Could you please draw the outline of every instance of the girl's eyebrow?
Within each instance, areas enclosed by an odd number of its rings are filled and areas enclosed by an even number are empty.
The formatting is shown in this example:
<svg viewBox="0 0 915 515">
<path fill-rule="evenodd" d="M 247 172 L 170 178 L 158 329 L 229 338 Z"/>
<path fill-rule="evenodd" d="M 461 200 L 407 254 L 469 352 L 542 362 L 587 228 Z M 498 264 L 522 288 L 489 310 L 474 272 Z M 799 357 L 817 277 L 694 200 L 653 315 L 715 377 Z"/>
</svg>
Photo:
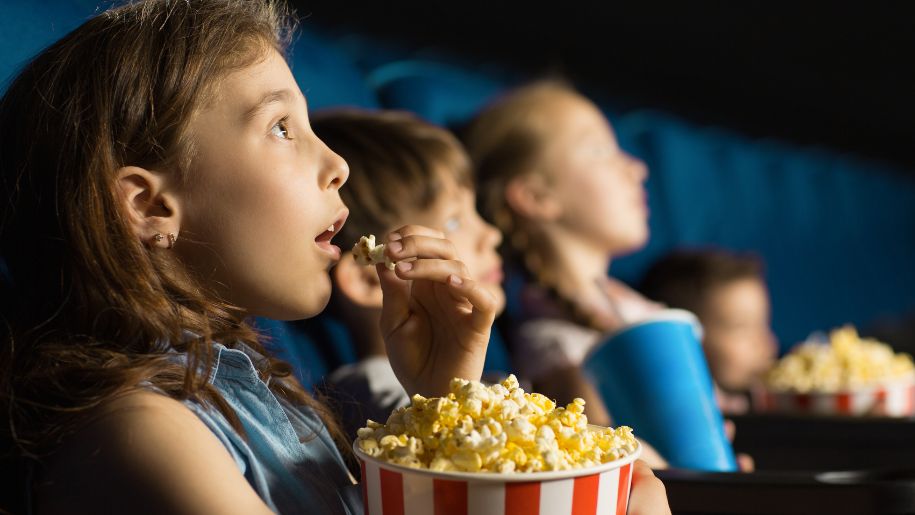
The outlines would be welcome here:
<svg viewBox="0 0 915 515">
<path fill-rule="evenodd" d="M 244 113 L 243 118 L 246 122 L 251 120 L 257 116 L 270 105 L 278 102 L 291 103 L 295 95 L 288 89 L 282 89 L 278 90 L 273 90 L 266 93 L 262 96 L 260 100 L 251 107 Z"/>
</svg>

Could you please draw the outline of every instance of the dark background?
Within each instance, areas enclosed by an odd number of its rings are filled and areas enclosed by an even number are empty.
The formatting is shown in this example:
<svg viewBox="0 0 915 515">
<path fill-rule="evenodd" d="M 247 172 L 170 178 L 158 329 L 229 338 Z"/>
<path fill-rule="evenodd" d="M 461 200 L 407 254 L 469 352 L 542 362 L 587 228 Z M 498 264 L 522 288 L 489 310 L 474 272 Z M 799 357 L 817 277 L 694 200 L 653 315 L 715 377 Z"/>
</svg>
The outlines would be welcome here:
<svg viewBox="0 0 915 515">
<path fill-rule="evenodd" d="M 324 0 L 296 0 L 297 11 L 311 24 L 331 29 L 354 30 L 416 48 L 435 47 L 468 59 L 507 63 L 525 73 L 561 72 L 577 83 L 587 83 L 616 99 L 623 108 L 652 107 L 668 110 L 698 123 L 728 126 L 755 137 L 774 137 L 799 143 L 823 145 L 915 169 L 913 123 L 915 112 L 915 8 L 912 3 L 738 2 L 690 1 L 544 3 L 483 1 L 444 2 L 438 1 L 361 2 Z"/>
</svg>

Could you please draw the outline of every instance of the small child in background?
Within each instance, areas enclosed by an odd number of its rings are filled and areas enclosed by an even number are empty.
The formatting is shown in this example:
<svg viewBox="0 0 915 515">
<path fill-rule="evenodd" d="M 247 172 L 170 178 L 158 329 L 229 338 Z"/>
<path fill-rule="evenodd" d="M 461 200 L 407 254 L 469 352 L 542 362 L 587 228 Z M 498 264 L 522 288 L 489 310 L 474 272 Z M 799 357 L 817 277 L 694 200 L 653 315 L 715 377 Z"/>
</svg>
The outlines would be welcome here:
<svg viewBox="0 0 915 515">
<path fill-rule="evenodd" d="M 723 412 L 737 414 L 746 412 L 749 407 L 746 392 L 753 382 L 772 366 L 778 350 L 777 342 L 770 325 L 770 301 L 763 274 L 763 266 L 757 258 L 718 250 L 681 250 L 670 253 L 653 264 L 643 278 L 640 288 L 643 294 L 675 308 L 686 309 L 696 314 L 704 328 L 704 350 L 713 377 L 719 389 L 719 401 Z"/>
<path fill-rule="evenodd" d="M 505 298 L 502 289 L 502 263 L 497 251 L 502 236 L 497 229 L 484 221 L 477 213 L 469 159 L 458 140 L 446 130 L 423 121 L 406 112 L 347 109 L 318 113 L 311 123 L 317 135 L 347 161 L 350 171 L 347 187 L 341 190 L 341 198 L 349 209 L 349 218 L 338 236 L 340 242 L 357 242 L 361 236 L 373 234 L 379 237 L 410 221 L 440 231 L 454 244 L 447 252 L 462 260 L 472 277 L 482 284 L 496 299 L 498 312 L 502 310 Z M 341 368 L 329 375 L 327 393 L 340 401 L 345 429 L 352 435 L 368 419 L 385 420 L 392 409 L 407 404 L 409 399 L 390 366 L 379 325 L 383 295 L 375 268 L 358 265 L 347 250 L 332 272 L 333 290 L 328 308 L 322 317 L 333 317 L 347 327 L 359 361 Z"/>
</svg>

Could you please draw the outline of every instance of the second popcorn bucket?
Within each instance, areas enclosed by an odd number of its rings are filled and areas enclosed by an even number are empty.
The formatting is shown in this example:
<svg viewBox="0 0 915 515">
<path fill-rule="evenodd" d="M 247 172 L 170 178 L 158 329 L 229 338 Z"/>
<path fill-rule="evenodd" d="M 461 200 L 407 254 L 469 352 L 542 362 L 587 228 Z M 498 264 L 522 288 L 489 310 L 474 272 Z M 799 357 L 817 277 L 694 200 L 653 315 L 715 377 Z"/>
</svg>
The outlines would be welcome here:
<svg viewBox="0 0 915 515">
<path fill-rule="evenodd" d="M 512 375 L 501 383 L 486 388 L 481 383 L 454 379 L 448 396 L 429 399 L 415 395 L 411 406 L 395 410 L 384 425 L 369 420 L 352 447 L 361 464 L 362 479 L 361 483 L 366 515 L 452 515 L 603 514 L 624 515 L 628 507 L 633 463 L 642 452 L 629 427 L 604 428 L 588 424 L 581 398 L 561 408 L 542 395 L 525 393 Z"/>
<path fill-rule="evenodd" d="M 781 359 L 751 391 L 754 411 L 788 413 L 801 415 L 910 417 L 915 415 L 915 363 L 910 355 L 903 352 L 897 353 L 890 345 L 871 338 L 861 338 L 853 325 L 833 329 L 828 336 L 818 331 L 794 347 Z"/>
</svg>

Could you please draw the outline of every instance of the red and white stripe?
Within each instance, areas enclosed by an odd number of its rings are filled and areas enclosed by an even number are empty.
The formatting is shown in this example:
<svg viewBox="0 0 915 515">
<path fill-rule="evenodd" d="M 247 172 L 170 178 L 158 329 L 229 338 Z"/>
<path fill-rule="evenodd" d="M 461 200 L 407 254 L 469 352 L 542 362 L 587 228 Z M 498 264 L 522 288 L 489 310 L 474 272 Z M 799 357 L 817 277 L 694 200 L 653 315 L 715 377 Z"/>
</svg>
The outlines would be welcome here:
<svg viewBox="0 0 915 515">
<path fill-rule="evenodd" d="M 874 414 L 888 416 L 902 417 L 915 415 L 915 383 L 906 382 L 853 391 L 833 393 L 807 393 L 760 391 L 753 395 L 757 405 L 757 411 L 774 412 L 812 413 L 827 415 L 861 415 Z"/>
<path fill-rule="evenodd" d="M 362 484 L 366 515 L 599 515 L 626 515 L 632 476 L 631 464 L 596 474 L 571 478 L 545 481 L 517 482 L 458 480 L 437 478 L 425 471 L 413 473 L 401 469 L 385 468 L 383 464 L 362 460 Z"/>
</svg>

